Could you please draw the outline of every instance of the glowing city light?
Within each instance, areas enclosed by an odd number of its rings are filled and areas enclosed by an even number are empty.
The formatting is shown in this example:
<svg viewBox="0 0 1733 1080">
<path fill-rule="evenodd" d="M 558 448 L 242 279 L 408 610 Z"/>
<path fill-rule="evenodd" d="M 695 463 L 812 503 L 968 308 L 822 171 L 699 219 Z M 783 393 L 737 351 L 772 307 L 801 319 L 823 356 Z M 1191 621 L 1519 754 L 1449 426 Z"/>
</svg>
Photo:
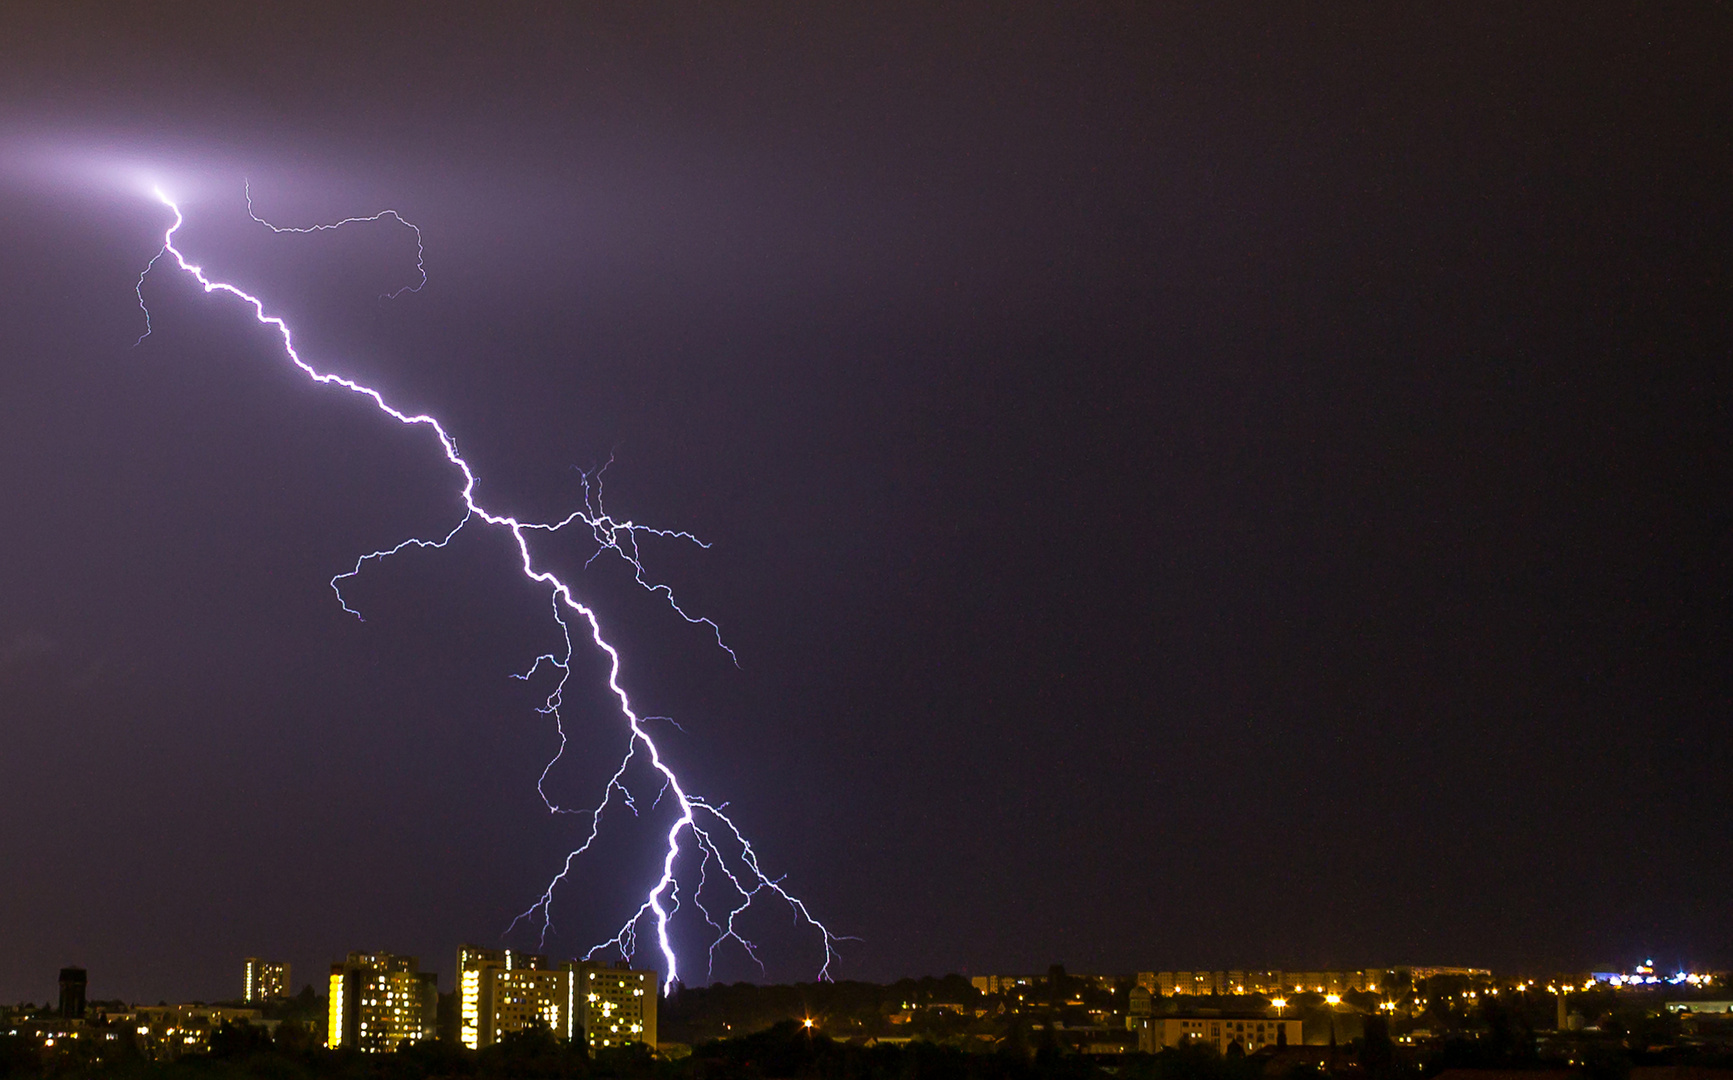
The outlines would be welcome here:
<svg viewBox="0 0 1733 1080">
<path fill-rule="evenodd" d="M 602 507 L 600 488 L 585 481 L 584 506 L 556 522 L 531 522 L 487 509 L 476 498 L 477 477 L 440 421 L 429 414 L 408 414 L 390 405 L 380 391 L 340 375 L 318 370 L 297 352 L 290 328 L 281 317 L 268 314 L 263 301 L 232 284 L 212 279 L 175 246 L 175 235 L 185 220 L 176 202 L 158 187 L 153 194 L 175 215 L 161 246 L 140 275 L 136 292 L 146 320 L 141 342 L 152 333 L 143 287 L 150 272 L 166 255 L 208 293 L 224 293 L 251 307 L 255 319 L 278 332 L 286 358 L 314 382 L 366 397 L 385 415 L 406 426 L 427 429 L 461 479 L 462 518 L 438 539 L 414 538 L 358 558 L 353 569 L 335 576 L 330 583 L 344 610 L 361 618 L 343 597 L 342 584 L 372 564 L 408 548 L 443 548 L 471 522 L 507 530 L 515 543 L 523 575 L 548 590 L 550 606 L 564 644 L 559 652 L 540 655 L 519 678 L 530 679 L 546 664 L 560 673 L 541 711 L 554 718 L 561 745 L 537 781 L 549 812 L 564 812 L 542 789 L 548 773 L 565 752 L 566 738 L 559 711 L 575 648 L 569 619 L 575 616 L 607 661 L 607 685 L 627 726 L 626 751 L 597 804 L 589 809 L 589 835 L 567 858 L 539 898 L 511 924 L 540 916 L 542 941 L 550 930 L 554 892 L 593 843 L 616 793 L 636 813 L 624 776 L 640 752 L 679 811 L 666 836 L 659 878 L 613 937 L 585 953 L 586 959 L 612 947 L 628 960 L 637 953 L 639 926 L 651 922 L 665 967 L 664 986 L 671 986 L 678 977 L 678 962 L 669 934 L 669 920 L 679 909 L 679 865 L 683 855 L 698 854 L 698 882 L 688 895 L 716 935 L 708 953 L 713 964 L 716 948 L 731 940 L 758 962 L 757 946 L 737 930 L 737 919 L 761 898 L 785 902 L 799 923 L 818 932 L 824 956 L 817 977 L 826 981 L 840 940 L 812 915 L 805 904 L 762 870 L 756 851 L 718 805 L 689 793 L 664 758 L 623 686 L 621 653 L 605 638 L 598 617 L 555 572 L 537 568 L 529 541 L 531 532 L 554 534 L 577 522 L 587 526 L 598 549 L 592 560 L 607 551 L 628 563 L 639 586 L 662 597 L 686 622 L 707 626 L 725 651 L 717 623 L 682 610 L 669 587 L 647 579 L 639 555 L 639 539 L 652 536 L 708 546 L 691 533 L 652 528 L 609 516 Z M 302 228 L 283 228 L 266 221 L 255 213 L 247 190 L 248 216 L 276 232 L 318 232 L 353 223 L 393 220 L 416 232 L 418 281 L 387 296 L 419 291 L 427 282 L 420 229 L 393 210 Z M 720 887 L 727 890 L 727 915 L 713 914 L 703 894 Z M 722 843 L 733 845 L 731 858 Z"/>
</svg>

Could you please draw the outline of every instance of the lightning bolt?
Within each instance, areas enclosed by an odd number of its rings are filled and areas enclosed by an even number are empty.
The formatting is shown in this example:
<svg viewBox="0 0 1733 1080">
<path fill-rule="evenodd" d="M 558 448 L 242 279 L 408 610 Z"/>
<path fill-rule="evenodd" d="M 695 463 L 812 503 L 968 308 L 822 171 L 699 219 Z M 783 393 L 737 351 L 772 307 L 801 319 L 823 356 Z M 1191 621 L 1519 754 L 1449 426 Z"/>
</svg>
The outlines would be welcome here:
<svg viewBox="0 0 1733 1080">
<path fill-rule="evenodd" d="M 554 718 L 560 746 L 537 780 L 538 791 L 549 813 L 588 813 L 587 838 L 569 854 L 542 894 L 506 928 L 539 918 L 542 943 L 551 929 L 554 893 L 597 839 L 615 796 L 636 816 L 638 807 L 626 782 L 627 770 L 641 755 L 662 783 L 655 802 L 671 795 L 678 814 L 666 834 L 660 875 L 614 936 L 585 953 L 586 960 L 611 948 L 630 961 L 637 955 L 639 932 L 651 925 L 665 967 L 664 990 L 679 980 L 679 962 L 669 935 L 669 923 L 680 907 L 679 870 L 683 857 L 698 856 L 698 882 L 689 897 L 717 936 L 709 948 L 710 971 L 718 948 L 733 940 L 756 962 L 759 948 L 738 931 L 735 920 L 761 898 L 781 901 L 798 925 L 816 932 L 823 952 L 818 978 L 828 980 L 843 937 L 830 932 L 805 905 L 762 869 L 756 852 L 721 805 L 689 793 L 663 755 L 646 724 L 659 717 L 640 717 L 622 683 L 622 655 L 607 639 L 595 611 L 584 604 L 565 580 L 535 564 L 529 540 L 531 533 L 557 533 L 575 524 L 586 526 L 598 549 L 585 566 L 608 551 L 628 564 L 639 587 L 662 598 L 685 621 L 710 628 L 718 644 L 739 665 L 715 621 L 684 611 L 670 586 L 648 579 L 638 549 L 640 537 L 678 540 L 706 548 L 710 545 L 689 532 L 659 529 L 612 517 L 602 507 L 602 469 L 583 475 L 584 505 L 556 522 L 533 522 L 490 510 L 476 500 L 477 476 L 440 420 L 428 414 L 410 414 L 393 407 L 378 390 L 337 374 L 320 371 L 298 354 L 288 323 L 268 312 L 263 301 L 232 284 L 212 279 L 174 244 L 185 218 L 177 204 L 159 188 L 153 193 L 174 215 L 160 248 L 141 273 L 136 290 L 147 323 L 141 342 L 152 333 L 143 285 L 151 270 L 166 257 L 198 283 L 206 294 L 223 293 L 250 307 L 257 321 L 273 328 L 280 336 L 285 357 L 314 382 L 366 397 L 386 416 L 408 427 L 426 428 L 460 478 L 464 514 L 450 530 L 436 539 L 414 538 L 359 557 L 352 568 L 329 582 L 343 610 L 362 618 L 343 596 L 343 585 L 367 567 L 411 547 L 442 549 L 465 528 L 476 523 L 510 532 L 524 576 L 546 589 L 563 645 L 558 652 L 544 653 L 514 679 L 531 680 L 545 665 L 559 676 L 539 711 Z M 607 686 L 627 727 L 626 750 L 597 803 L 586 810 L 568 810 L 547 796 L 546 778 L 568 748 L 560 713 L 576 644 L 574 624 L 607 659 Z M 385 295 L 388 299 L 419 290 L 427 283 L 421 230 L 394 210 L 305 227 L 279 227 L 258 216 L 246 188 L 248 217 L 277 233 L 310 233 L 390 219 L 415 232 L 419 281 Z M 722 889 L 729 914 L 719 923 L 703 900 Z"/>
</svg>

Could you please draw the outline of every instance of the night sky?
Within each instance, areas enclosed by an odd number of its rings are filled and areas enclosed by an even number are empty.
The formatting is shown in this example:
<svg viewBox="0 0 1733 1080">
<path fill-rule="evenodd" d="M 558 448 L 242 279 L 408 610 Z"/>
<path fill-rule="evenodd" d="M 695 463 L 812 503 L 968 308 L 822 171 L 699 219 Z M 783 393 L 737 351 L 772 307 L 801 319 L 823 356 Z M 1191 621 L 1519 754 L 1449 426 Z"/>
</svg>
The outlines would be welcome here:
<svg viewBox="0 0 1733 1080">
<path fill-rule="evenodd" d="M 937 972 L 1467 964 L 1733 963 L 1733 744 L 1732 117 L 1729 5 L 709 5 L 63 4 L 7 4 L 0 16 L 0 1001 L 49 998 L 58 966 L 87 965 L 92 998 L 234 997 L 247 954 L 292 960 L 298 985 L 353 948 L 416 953 L 448 989 L 459 942 L 534 947 L 535 934 L 505 934 L 588 824 L 544 811 L 534 784 L 558 737 L 535 707 L 549 687 L 507 678 L 556 643 L 544 594 L 525 583 L 501 534 L 478 531 L 365 571 L 344 614 L 325 583 L 363 553 L 456 523 L 455 485 L 430 440 L 292 372 L 267 329 L 171 270 L 145 282 L 155 330 L 146 342 L 133 285 L 170 219 L 135 180 L 161 177 L 188 213 L 183 249 L 291 319 L 310 358 L 445 420 L 497 509 L 552 518 L 579 504 L 583 473 L 603 465 L 615 514 L 704 536 L 712 549 L 645 543 L 647 570 L 723 628 L 741 666 L 574 536 L 538 549 L 577 583 L 625 654 L 625 682 L 695 792 L 726 801 L 772 871 L 848 942 L 833 975 L 878 980 Z M 623 813 L 558 895 L 547 952 L 566 958 L 605 938 L 642 898 L 655 824 Z M 566 717 L 573 748 L 548 784 L 572 805 L 594 800 L 624 745 L 594 651 L 580 651 Z M 725 947 L 715 977 L 809 980 L 822 958 L 814 938 L 768 908 L 755 922 L 768 973 Z M 414 238 L 388 223 L 277 237 L 247 219 L 243 177 L 262 216 L 296 226 L 394 207 L 425 232 L 428 286 L 381 301 L 414 275 Z M 703 941 L 687 927 L 688 982 L 702 982 Z"/>
</svg>

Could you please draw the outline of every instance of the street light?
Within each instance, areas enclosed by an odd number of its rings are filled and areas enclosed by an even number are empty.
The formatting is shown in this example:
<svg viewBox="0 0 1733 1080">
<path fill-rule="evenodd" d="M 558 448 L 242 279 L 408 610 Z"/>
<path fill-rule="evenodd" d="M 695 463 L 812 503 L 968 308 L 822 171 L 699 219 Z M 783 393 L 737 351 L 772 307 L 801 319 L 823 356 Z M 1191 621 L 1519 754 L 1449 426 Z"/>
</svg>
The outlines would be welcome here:
<svg viewBox="0 0 1733 1080">
<path fill-rule="evenodd" d="M 1287 1004 L 1286 999 L 1278 997 L 1272 1000 L 1272 1005 L 1277 1008 L 1280 1017 Z"/>
</svg>

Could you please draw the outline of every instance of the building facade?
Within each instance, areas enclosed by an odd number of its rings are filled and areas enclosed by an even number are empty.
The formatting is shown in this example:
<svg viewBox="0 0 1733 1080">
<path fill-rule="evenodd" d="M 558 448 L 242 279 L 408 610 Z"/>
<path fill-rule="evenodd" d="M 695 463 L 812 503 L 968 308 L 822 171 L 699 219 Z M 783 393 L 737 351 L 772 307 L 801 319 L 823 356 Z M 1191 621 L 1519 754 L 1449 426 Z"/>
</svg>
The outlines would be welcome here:
<svg viewBox="0 0 1733 1080">
<path fill-rule="evenodd" d="M 385 953 L 350 953 L 345 961 L 331 966 L 329 987 L 327 1045 L 332 1048 L 352 1048 L 367 1052 L 392 1052 L 406 1044 L 434 1037 L 437 1012 L 437 983 L 435 974 L 419 972 L 416 958 Z"/>
<path fill-rule="evenodd" d="M 225 1025 L 243 1025 L 261 1028 L 268 1034 L 274 1034 L 279 1022 L 263 1020 L 260 1009 L 197 1004 L 138 1006 L 124 1013 L 109 1014 L 106 1018 L 111 1024 L 123 1019 L 135 1026 L 138 1047 L 152 1060 L 171 1060 L 186 1054 L 209 1052 L 211 1033 Z"/>
<path fill-rule="evenodd" d="M 1351 990 L 1378 992 L 1384 972 L 1375 970 L 1331 971 L 1288 971 L 1269 969 L 1261 970 L 1138 972 L 1136 984 L 1169 997 L 1180 995 L 1236 995 L 1253 994 L 1272 996 L 1296 993 L 1342 994 Z"/>
<path fill-rule="evenodd" d="M 1185 1044 L 1205 1043 L 1224 1055 L 1236 1044 L 1243 1053 L 1251 1054 L 1265 1047 L 1283 1045 L 1299 1045 L 1303 1042 L 1301 1021 L 1262 1017 L 1178 1016 L 1161 1015 L 1135 1018 L 1139 1050 L 1148 1053 Z"/>
<path fill-rule="evenodd" d="M 249 957 L 244 960 L 244 1001 L 250 1004 L 290 997 L 290 965 L 286 963 L 268 962 L 255 957 Z"/>
<path fill-rule="evenodd" d="M 1010 994 L 1019 991 L 1028 991 L 1045 983 L 1045 976 L 984 975 L 971 977 L 971 985 L 983 994 Z"/>
<path fill-rule="evenodd" d="M 1468 967 L 1411 967 L 1406 969 L 1413 981 L 1417 983 L 1433 977 L 1442 976 L 1455 976 L 1471 979 L 1491 979 L 1492 973 L 1490 969 L 1484 969 Z"/>
<path fill-rule="evenodd" d="M 464 1046 L 478 1050 L 513 1032 L 543 1025 L 561 1040 L 582 1039 L 591 1049 L 611 1049 L 638 1043 L 656 1047 L 659 978 L 654 971 L 632 969 L 624 963 L 581 962 L 553 968 L 542 956 L 506 950 L 492 950 L 466 945 L 458 951 L 459 1037 Z"/>
<path fill-rule="evenodd" d="M 573 964 L 557 969 L 550 968 L 545 957 L 508 950 L 491 950 L 465 944 L 458 950 L 459 1039 L 470 1050 L 492 1045 L 506 1034 L 544 1025 L 559 1039 L 571 1040 L 579 1029 L 577 999 L 578 981 Z"/>
<path fill-rule="evenodd" d="M 652 971 L 631 969 L 624 960 L 610 965 L 594 962 L 581 962 L 574 967 L 578 1025 L 587 1044 L 593 1050 L 643 1043 L 654 1049 L 657 1042 L 658 975 Z"/>
</svg>

